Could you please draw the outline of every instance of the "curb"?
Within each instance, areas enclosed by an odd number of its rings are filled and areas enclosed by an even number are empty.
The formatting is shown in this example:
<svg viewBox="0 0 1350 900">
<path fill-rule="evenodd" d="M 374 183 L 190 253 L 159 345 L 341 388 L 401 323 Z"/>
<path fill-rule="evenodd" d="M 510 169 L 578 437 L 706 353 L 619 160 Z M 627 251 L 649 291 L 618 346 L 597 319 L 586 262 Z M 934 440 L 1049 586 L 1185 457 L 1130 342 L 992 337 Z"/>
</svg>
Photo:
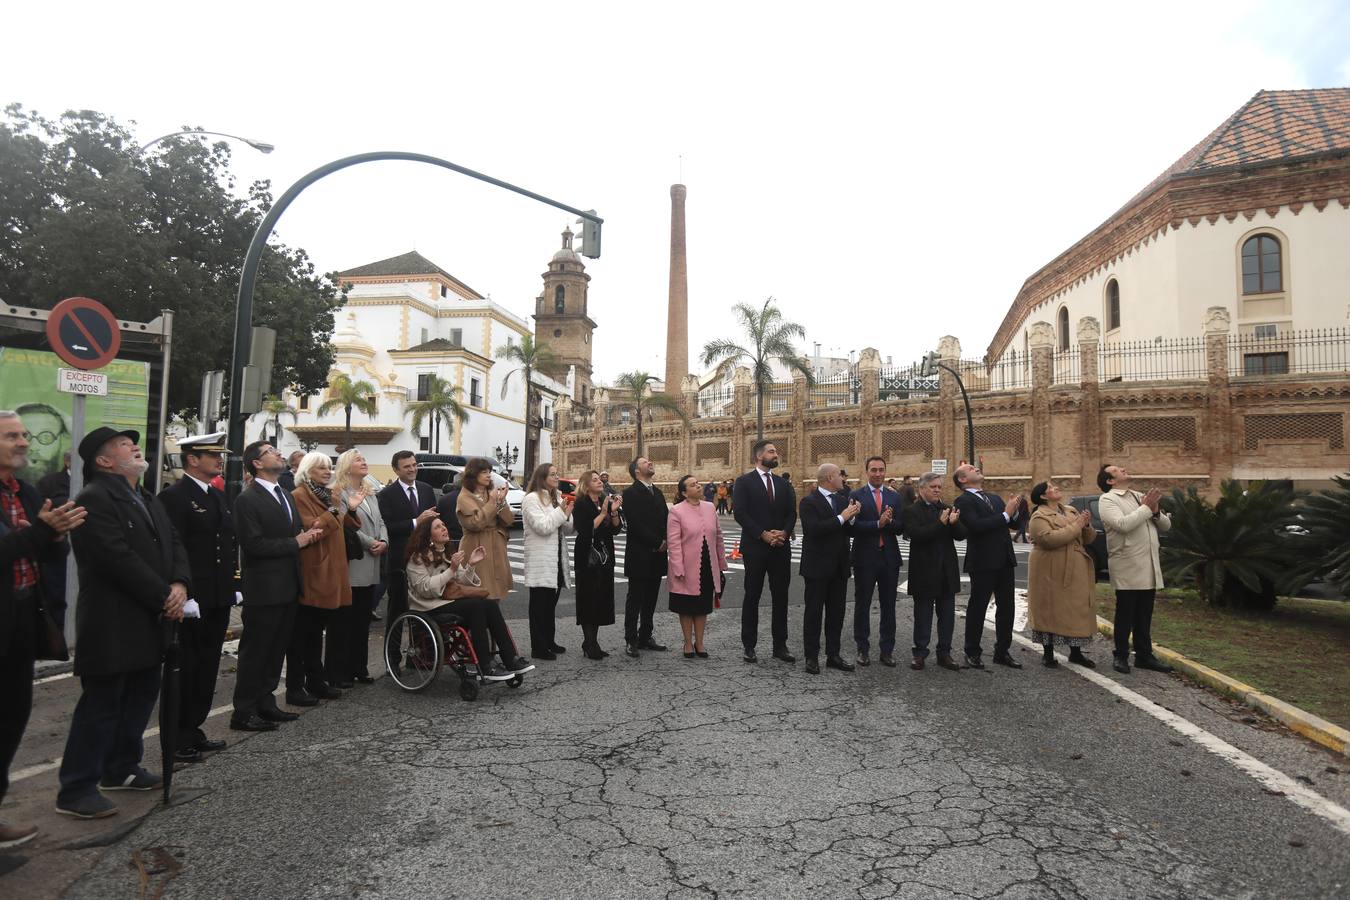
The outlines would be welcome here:
<svg viewBox="0 0 1350 900">
<path fill-rule="evenodd" d="M 1340 755 L 1350 757 L 1350 731 L 1284 701 L 1264 693 L 1249 685 L 1167 648 L 1154 644 L 1154 654 L 1196 681 L 1220 694 L 1243 703 L 1276 719 L 1297 733 Z M 1098 615 L 1098 632 L 1112 638 L 1114 631 L 1113 624 Z"/>
</svg>

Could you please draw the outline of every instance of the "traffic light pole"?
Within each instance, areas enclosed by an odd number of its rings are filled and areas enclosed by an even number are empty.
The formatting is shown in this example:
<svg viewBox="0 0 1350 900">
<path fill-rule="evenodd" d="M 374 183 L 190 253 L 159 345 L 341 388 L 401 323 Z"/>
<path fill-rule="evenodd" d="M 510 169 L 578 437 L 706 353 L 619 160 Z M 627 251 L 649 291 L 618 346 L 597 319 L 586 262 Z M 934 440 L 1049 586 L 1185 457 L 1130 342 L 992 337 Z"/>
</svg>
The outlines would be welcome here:
<svg viewBox="0 0 1350 900">
<path fill-rule="evenodd" d="M 245 416 L 242 410 L 242 393 L 243 369 L 250 357 L 253 293 L 262 254 L 278 219 L 304 189 L 331 173 L 366 162 L 389 160 L 420 162 L 451 170 L 519 194 L 579 216 L 583 221 L 583 253 L 592 259 L 599 256 L 600 227 L 604 221 L 592 211 L 583 211 L 520 187 L 434 156 L 400 151 L 377 151 L 342 158 L 320 167 L 301 178 L 277 199 L 257 228 L 245 256 L 238 294 L 233 351 L 231 360 L 227 420 L 228 433 L 226 478 L 228 498 L 231 504 L 242 488 L 242 458 Z"/>
</svg>

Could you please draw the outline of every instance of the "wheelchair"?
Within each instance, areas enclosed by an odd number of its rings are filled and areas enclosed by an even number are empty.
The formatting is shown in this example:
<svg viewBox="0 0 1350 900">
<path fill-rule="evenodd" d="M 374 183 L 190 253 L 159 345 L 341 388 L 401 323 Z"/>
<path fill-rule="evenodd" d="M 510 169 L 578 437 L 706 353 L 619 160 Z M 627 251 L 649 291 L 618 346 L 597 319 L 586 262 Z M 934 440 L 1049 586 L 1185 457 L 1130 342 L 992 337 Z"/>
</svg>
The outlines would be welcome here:
<svg viewBox="0 0 1350 900">
<path fill-rule="evenodd" d="M 458 676 L 460 698 L 471 703 L 478 697 L 480 687 L 504 681 L 510 689 L 518 688 L 523 682 L 523 673 L 514 673 L 508 678 L 491 678 L 483 676 L 468 630 L 459 617 L 447 617 L 447 621 L 438 621 L 420 612 L 410 611 L 398 616 L 390 626 L 385 648 L 386 672 L 400 688 L 412 692 L 421 692 L 433 683 L 442 668 L 448 668 Z"/>
</svg>

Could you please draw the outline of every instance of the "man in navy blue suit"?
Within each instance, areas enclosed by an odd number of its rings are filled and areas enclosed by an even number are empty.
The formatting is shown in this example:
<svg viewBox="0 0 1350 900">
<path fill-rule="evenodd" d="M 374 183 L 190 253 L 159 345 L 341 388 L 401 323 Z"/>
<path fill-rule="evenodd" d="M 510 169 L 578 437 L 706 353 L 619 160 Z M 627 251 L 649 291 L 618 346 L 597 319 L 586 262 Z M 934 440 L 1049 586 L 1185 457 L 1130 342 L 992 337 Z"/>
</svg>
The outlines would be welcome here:
<svg viewBox="0 0 1350 900">
<path fill-rule="evenodd" d="M 981 640 L 988 604 L 992 594 L 996 607 L 996 633 L 993 662 L 1016 670 L 1022 667 L 1010 654 L 1015 607 L 1015 572 L 1017 564 L 1009 530 L 1018 528 L 1020 495 L 1015 495 L 1005 502 L 1000 496 L 983 491 L 983 475 L 979 468 L 965 463 L 953 472 L 953 480 L 960 493 L 953 503 L 968 534 L 964 569 L 971 579 L 965 629 L 965 655 L 971 668 L 983 669 Z"/>
<path fill-rule="evenodd" d="M 868 482 L 851 493 L 849 498 L 860 505 L 859 515 L 853 520 L 852 564 L 855 581 L 854 638 L 857 649 L 856 665 L 867 666 L 870 662 L 870 607 L 874 586 L 879 594 L 879 651 L 882 664 L 894 668 L 893 652 L 895 643 L 895 610 L 900 568 L 904 564 L 898 540 L 903 528 L 903 512 L 899 493 L 885 486 L 886 462 L 882 456 L 872 456 L 865 462 Z"/>
<path fill-rule="evenodd" d="M 789 481 L 772 473 L 779 461 L 777 449 L 772 441 L 760 439 L 751 448 L 757 467 L 735 480 L 732 493 L 734 518 L 742 529 L 741 549 L 745 567 L 745 592 L 742 610 L 742 628 L 743 656 L 746 662 L 756 663 L 759 602 L 766 574 L 769 581 L 772 603 L 772 622 L 773 658 L 792 664 L 796 660 L 787 647 L 787 606 L 791 572 L 791 545 L 797 520 L 797 505 L 794 491 Z"/>
</svg>

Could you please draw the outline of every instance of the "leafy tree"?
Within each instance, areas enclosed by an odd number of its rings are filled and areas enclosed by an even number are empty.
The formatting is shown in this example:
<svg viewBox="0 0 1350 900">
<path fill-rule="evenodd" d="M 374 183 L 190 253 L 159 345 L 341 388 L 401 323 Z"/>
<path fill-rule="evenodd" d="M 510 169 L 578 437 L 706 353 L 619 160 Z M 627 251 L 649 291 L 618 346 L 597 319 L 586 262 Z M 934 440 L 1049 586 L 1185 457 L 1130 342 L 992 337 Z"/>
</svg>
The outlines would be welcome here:
<svg viewBox="0 0 1350 900">
<path fill-rule="evenodd" d="M 440 453 L 441 422 L 446 425 L 447 435 L 453 432 L 453 422 L 457 421 L 462 425 L 468 421 L 469 413 L 460 402 L 461 389 L 435 374 L 428 376 L 425 399 L 408 403 L 405 408 L 405 415 L 412 414 L 411 431 L 420 435 L 423 423 L 430 417 L 432 428 L 431 452 Z"/>
<path fill-rule="evenodd" d="M 798 355 L 794 341 L 805 338 L 805 329 L 798 324 L 784 321 L 773 297 L 769 297 L 759 310 L 742 301 L 731 308 L 743 329 L 745 344 L 726 339 L 715 339 L 705 344 L 701 356 L 702 365 L 709 366 L 726 360 L 735 365 L 744 361 L 749 365 L 757 399 L 757 439 L 763 439 L 763 418 L 764 396 L 773 382 L 772 362 L 776 361 L 791 370 L 803 374 L 809 386 L 815 381 L 808 361 Z"/>
<path fill-rule="evenodd" d="M 53 122 L 15 104 L 0 113 L 0 295 L 11 304 L 48 308 L 67 296 L 84 295 L 101 300 L 120 318 L 147 321 L 166 307 L 175 311 L 174 353 L 168 394 L 171 410 L 196 409 L 201 373 L 213 369 L 227 369 L 232 349 L 232 324 L 242 263 L 249 241 L 272 201 L 268 182 L 255 182 L 239 197 L 230 170 L 230 145 L 180 137 L 157 143 L 149 154 L 141 154 L 131 133 L 111 118 L 94 111 L 72 111 Z M 273 242 L 262 256 L 252 323 L 277 329 L 273 378 L 309 394 L 324 388 L 332 361 L 333 312 L 346 300 L 333 275 L 319 277 L 303 251 Z"/>
<path fill-rule="evenodd" d="M 658 378 L 654 375 L 641 370 L 620 374 L 615 382 L 615 387 L 628 391 L 629 397 L 619 399 L 613 404 L 617 408 L 629 408 L 634 410 L 636 425 L 636 457 L 644 454 L 643 421 L 649 418 L 652 410 L 658 409 L 674 413 L 683 421 L 687 422 L 687 416 L 680 404 L 673 396 L 663 393 L 654 393 L 651 386 Z"/>
<path fill-rule="evenodd" d="M 1324 581 L 1333 585 L 1346 597 L 1350 597 L 1350 477 L 1339 476 L 1334 479 L 1338 487 L 1308 496 L 1298 512 L 1296 522 L 1306 533 L 1297 536 L 1294 540 L 1300 561 L 1299 574 L 1308 581 Z"/>
<path fill-rule="evenodd" d="M 265 441 L 267 437 L 268 426 L 272 426 L 274 436 L 271 442 L 275 447 L 280 444 L 282 433 L 281 419 L 287 415 L 294 422 L 298 421 L 298 411 L 295 407 L 276 395 L 270 395 L 262 401 L 262 411 L 266 413 L 260 438 Z"/>
<path fill-rule="evenodd" d="M 1176 491 L 1164 503 L 1172 518 L 1172 527 L 1162 540 L 1161 561 L 1165 576 L 1190 581 L 1210 605 L 1269 610 L 1275 606 L 1278 589 L 1291 589 L 1297 585 L 1289 564 L 1292 540 L 1285 527 L 1294 521 L 1294 491 L 1277 482 L 1253 482 L 1245 491 L 1237 481 L 1224 480 L 1218 501 L 1212 504 L 1193 487 Z"/>
<path fill-rule="evenodd" d="M 505 398 L 512 376 L 520 373 L 526 387 L 525 419 L 526 425 L 524 473 L 527 479 L 533 472 L 537 447 L 536 437 L 539 423 L 537 399 L 538 393 L 533 384 L 533 373 L 540 372 L 554 378 L 565 366 L 548 345 L 536 343 L 532 335 L 527 334 L 522 336 L 519 344 L 509 343 L 496 348 L 495 357 L 517 363 L 519 367 L 507 373 L 502 380 L 501 397 Z"/>
<path fill-rule="evenodd" d="M 352 438 L 351 425 L 352 413 L 354 409 L 363 413 L 372 418 L 377 414 L 376 388 L 365 380 L 353 381 L 346 373 L 335 376 L 329 387 L 329 398 L 319 406 L 317 412 L 319 416 L 324 416 L 337 409 L 343 409 L 345 417 L 344 450 L 354 446 Z"/>
</svg>

